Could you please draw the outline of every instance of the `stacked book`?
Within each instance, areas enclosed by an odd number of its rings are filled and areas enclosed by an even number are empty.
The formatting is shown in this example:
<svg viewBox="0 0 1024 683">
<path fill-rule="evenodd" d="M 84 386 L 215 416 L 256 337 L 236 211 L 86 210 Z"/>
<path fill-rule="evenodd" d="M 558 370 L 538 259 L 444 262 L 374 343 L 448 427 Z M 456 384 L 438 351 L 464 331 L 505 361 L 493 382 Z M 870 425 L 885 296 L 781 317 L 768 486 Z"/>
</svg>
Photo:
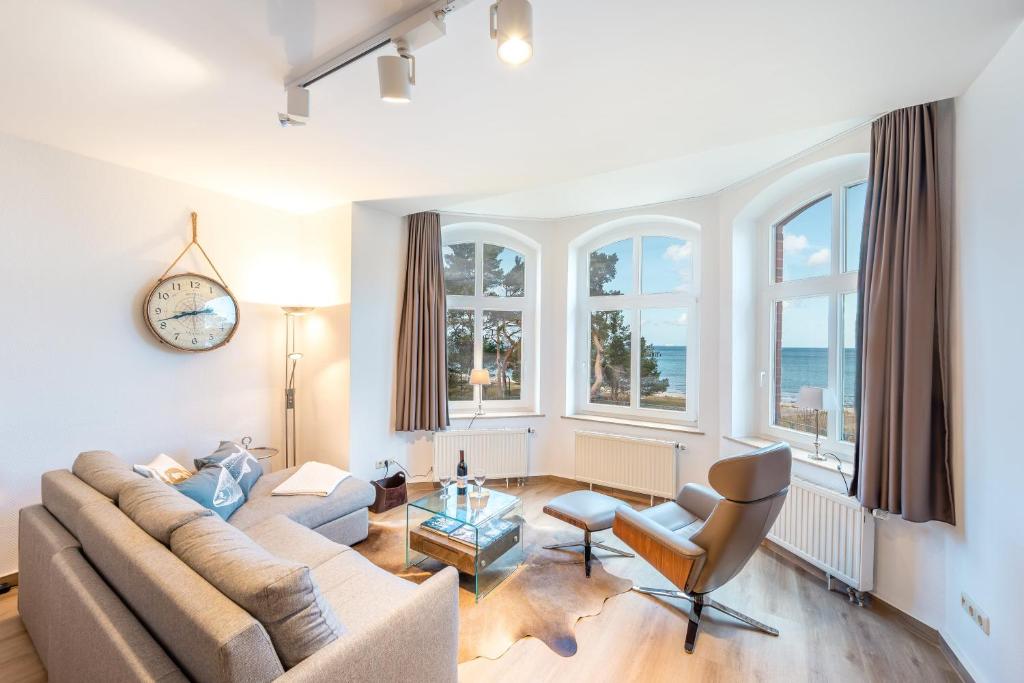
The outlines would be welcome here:
<svg viewBox="0 0 1024 683">
<path fill-rule="evenodd" d="M 419 525 L 425 530 L 471 547 L 484 549 L 506 534 L 515 529 L 517 525 L 509 521 L 501 519 L 495 519 L 479 527 L 464 523 L 437 514 Z"/>
</svg>

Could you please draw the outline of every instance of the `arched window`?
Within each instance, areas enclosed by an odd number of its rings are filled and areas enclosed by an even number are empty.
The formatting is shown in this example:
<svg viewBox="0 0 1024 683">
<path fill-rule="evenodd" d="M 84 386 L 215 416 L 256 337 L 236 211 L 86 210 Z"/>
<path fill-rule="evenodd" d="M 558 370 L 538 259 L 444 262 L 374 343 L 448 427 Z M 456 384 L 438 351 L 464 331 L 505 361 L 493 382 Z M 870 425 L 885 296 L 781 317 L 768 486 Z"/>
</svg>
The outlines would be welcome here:
<svg viewBox="0 0 1024 683">
<path fill-rule="evenodd" d="M 536 360 L 533 350 L 536 317 L 538 252 L 535 246 L 501 226 L 479 223 L 462 223 L 444 227 L 442 235 L 442 249 L 448 310 L 446 336 L 448 367 L 448 393 L 450 408 L 454 415 L 473 413 L 482 399 L 485 412 L 530 411 L 536 408 L 535 368 Z M 470 383 L 470 372 L 476 368 L 486 368 L 492 384 L 480 387 Z"/>
<path fill-rule="evenodd" d="M 576 252 L 578 318 L 576 322 L 575 408 L 578 413 L 695 424 L 697 417 L 697 389 L 700 262 L 699 251 L 699 230 L 691 224 L 671 219 L 639 218 L 616 222 L 616 226 L 581 245 Z"/>
<path fill-rule="evenodd" d="M 824 449 L 850 458 L 856 435 L 854 404 L 856 352 L 857 271 L 867 182 L 848 172 L 844 177 L 833 177 L 798 199 L 798 208 L 788 211 L 762 231 L 767 274 L 761 280 L 759 337 L 761 341 L 762 393 L 761 406 L 762 426 L 769 434 L 807 448 L 815 437 L 815 413 L 798 408 L 797 400 L 801 387 L 819 387 L 827 390 L 827 410 L 817 417 Z"/>
</svg>

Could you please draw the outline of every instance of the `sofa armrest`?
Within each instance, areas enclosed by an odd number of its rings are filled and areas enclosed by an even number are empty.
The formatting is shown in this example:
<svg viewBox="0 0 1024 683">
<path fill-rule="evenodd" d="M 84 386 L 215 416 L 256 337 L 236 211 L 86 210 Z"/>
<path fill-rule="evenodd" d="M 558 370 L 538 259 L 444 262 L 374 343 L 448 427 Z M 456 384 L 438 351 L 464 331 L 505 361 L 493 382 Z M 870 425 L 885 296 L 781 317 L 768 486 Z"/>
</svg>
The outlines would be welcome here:
<svg viewBox="0 0 1024 683">
<path fill-rule="evenodd" d="M 691 575 L 696 576 L 702 567 L 706 557 L 705 550 L 691 541 L 687 537 L 673 533 L 667 528 L 629 507 L 621 507 L 616 510 L 613 526 L 613 533 L 633 549 L 680 589 L 684 590 Z"/>
<path fill-rule="evenodd" d="M 387 617 L 364 631 L 346 634 L 290 669 L 279 680 L 283 682 L 369 682 L 406 680 L 457 681 L 458 629 L 459 618 L 458 573 L 453 567 L 447 567 L 423 583 Z"/>
<path fill-rule="evenodd" d="M 719 501 L 723 497 L 711 489 L 701 485 L 691 483 L 685 485 L 678 493 L 676 501 L 680 506 L 704 520 L 708 519 Z"/>
</svg>

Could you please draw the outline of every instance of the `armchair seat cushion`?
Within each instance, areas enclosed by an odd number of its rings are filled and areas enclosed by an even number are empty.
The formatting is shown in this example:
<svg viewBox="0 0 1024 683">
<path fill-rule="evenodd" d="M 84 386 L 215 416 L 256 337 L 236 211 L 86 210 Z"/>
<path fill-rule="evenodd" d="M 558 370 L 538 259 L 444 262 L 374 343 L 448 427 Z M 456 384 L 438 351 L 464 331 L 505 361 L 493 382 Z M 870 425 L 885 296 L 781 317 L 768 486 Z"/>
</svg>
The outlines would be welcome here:
<svg viewBox="0 0 1024 683">
<path fill-rule="evenodd" d="M 703 520 L 693 513 L 682 507 L 674 501 L 669 501 L 644 510 L 640 514 L 673 532 L 677 533 L 693 525 L 703 523 Z"/>
<path fill-rule="evenodd" d="M 602 531 L 611 528 L 615 518 L 615 511 L 626 504 L 622 501 L 600 493 L 585 490 L 581 490 L 559 495 L 542 508 L 545 513 L 589 532 Z"/>
</svg>

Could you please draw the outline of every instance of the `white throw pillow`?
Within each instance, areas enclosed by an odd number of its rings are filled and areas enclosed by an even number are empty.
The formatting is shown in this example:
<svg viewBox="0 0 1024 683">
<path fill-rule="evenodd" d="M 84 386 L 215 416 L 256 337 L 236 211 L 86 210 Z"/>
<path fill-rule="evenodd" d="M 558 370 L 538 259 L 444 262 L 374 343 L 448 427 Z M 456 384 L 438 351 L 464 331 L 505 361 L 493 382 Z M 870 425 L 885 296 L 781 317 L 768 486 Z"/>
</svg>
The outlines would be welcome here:
<svg viewBox="0 0 1024 683">
<path fill-rule="evenodd" d="M 191 472 L 171 457 L 165 454 L 160 454 L 149 463 L 144 465 L 133 465 L 133 470 L 143 476 L 156 479 L 168 484 L 178 484 L 193 476 Z"/>
</svg>

